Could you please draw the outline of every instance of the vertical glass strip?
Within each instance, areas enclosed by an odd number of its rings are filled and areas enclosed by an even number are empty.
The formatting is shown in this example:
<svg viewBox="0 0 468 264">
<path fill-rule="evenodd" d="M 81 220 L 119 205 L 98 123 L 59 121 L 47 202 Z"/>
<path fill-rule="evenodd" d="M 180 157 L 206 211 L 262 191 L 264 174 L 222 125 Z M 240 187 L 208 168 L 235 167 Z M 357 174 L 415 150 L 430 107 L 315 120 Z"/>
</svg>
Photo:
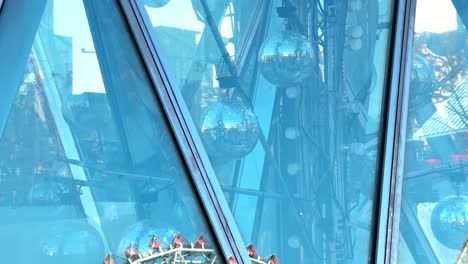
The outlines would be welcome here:
<svg viewBox="0 0 468 264">
<path fill-rule="evenodd" d="M 468 259 L 468 186 L 467 182 L 468 176 L 467 164 L 468 158 L 468 99 L 467 70 L 468 10 L 464 1 L 436 1 L 418 0 L 416 10 L 412 67 L 410 78 L 408 119 L 401 208 L 400 237 L 398 263 L 465 263 Z"/>
</svg>

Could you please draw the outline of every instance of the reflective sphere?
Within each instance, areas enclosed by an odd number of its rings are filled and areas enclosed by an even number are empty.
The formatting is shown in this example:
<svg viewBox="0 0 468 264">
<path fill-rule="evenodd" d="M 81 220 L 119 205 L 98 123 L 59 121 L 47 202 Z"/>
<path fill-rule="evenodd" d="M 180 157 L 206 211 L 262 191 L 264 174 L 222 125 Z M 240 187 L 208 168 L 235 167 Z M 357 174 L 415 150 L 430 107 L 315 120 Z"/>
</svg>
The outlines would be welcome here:
<svg viewBox="0 0 468 264">
<path fill-rule="evenodd" d="M 355 38 L 359 38 L 363 35 L 364 31 L 362 27 L 360 26 L 353 26 L 350 31 L 350 33 L 351 37 Z"/>
<path fill-rule="evenodd" d="M 200 118 L 199 127 L 202 139 L 210 157 L 224 159 L 239 159 L 245 156 L 252 151 L 256 144 L 259 136 L 260 130 L 257 117 L 250 107 L 239 101 L 220 101 L 207 108 Z"/>
<path fill-rule="evenodd" d="M 447 247 L 454 249 L 459 249 L 468 237 L 468 196 L 450 196 L 440 201 L 434 208 L 431 215 L 431 224 L 432 230 L 437 240 Z"/>
<path fill-rule="evenodd" d="M 137 245 L 137 249 L 141 252 L 146 252 L 149 247 L 151 241 L 153 237 L 159 238 L 162 247 L 167 247 L 172 241 L 175 235 L 179 233 L 175 230 L 170 228 L 157 228 L 148 221 L 141 221 L 129 227 L 124 233 L 119 243 L 118 248 L 118 255 L 124 255 L 131 245 Z"/>
<path fill-rule="evenodd" d="M 45 258 L 49 260 L 46 262 L 39 261 L 39 263 L 48 263 L 55 260 L 59 260 L 63 263 L 100 263 L 105 252 L 103 244 L 99 234 L 93 227 L 86 222 L 82 221 L 72 222 L 62 222 L 58 224 L 53 224 L 41 231 L 41 234 L 39 238 L 39 243 L 41 259 Z"/>
<path fill-rule="evenodd" d="M 192 105 L 191 111 L 193 115 L 194 120 L 199 120 L 201 115 L 205 112 L 208 107 L 217 102 L 222 100 L 226 97 L 221 88 L 216 88 L 211 86 L 207 87 L 203 86 L 198 89 L 193 96 L 191 105 Z"/>
<path fill-rule="evenodd" d="M 164 6 L 170 2 L 170 0 L 144 0 L 144 5 L 153 8 L 159 8 Z"/>
<path fill-rule="evenodd" d="M 363 45 L 363 43 L 361 39 L 359 38 L 355 38 L 357 39 L 352 39 L 350 42 L 350 46 L 353 51 L 357 51 L 361 49 Z"/>
<path fill-rule="evenodd" d="M 434 77 L 434 71 L 432 67 L 427 60 L 423 57 L 419 55 L 415 54 L 413 57 L 413 63 L 411 72 L 410 77 L 410 85 L 411 89 L 410 94 L 411 98 L 410 102 L 414 102 L 419 103 L 424 98 L 428 98 L 432 97 L 434 87 L 433 83 Z"/>
<path fill-rule="evenodd" d="M 298 33 L 289 30 L 285 30 L 277 34 L 273 35 L 263 43 L 258 56 L 260 70 L 266 80 L 277 86 L 284 87 L 293 86 L 298 84 L 305 80 L 312 73 L 314 62 L 314 55 L 312 47 L 306 37 Z"/>
<path fill-rule="evenodd" d="M 291 248 L 295 248 L 296 249 L 300 247 L 301 247 L 302 244 L 301 241 L 300 237 L 298 235 L 294 234 L 294 235 L 289 236 L 288 240 L 288 244 Z"/>
</svg>

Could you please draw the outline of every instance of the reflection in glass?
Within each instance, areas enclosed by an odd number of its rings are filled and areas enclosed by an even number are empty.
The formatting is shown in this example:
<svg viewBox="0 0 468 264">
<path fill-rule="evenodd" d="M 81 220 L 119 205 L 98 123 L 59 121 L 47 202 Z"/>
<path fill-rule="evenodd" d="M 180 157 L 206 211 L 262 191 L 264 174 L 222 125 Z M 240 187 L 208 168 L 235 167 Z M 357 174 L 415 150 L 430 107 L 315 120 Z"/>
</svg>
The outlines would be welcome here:
<svg viewBox="0 0 468 264">
<path fill-rule="evenodd" d="M 154 30 L 157 47 L 166 69 L 182 92 L 184 98 L 238 225 L 251 257 L 263 259 L 272 253 L 284 263 L 367 263 L 372 244 L 370 240 L 373 222 L 377 160 L 381 131 L 380 126 L 390 27 L 394 1 L 349 0 L 345 1 L 268 0 L 264 1 L 236 0 L 172 0 L 166 5 L 157 9 L 140 0 L 141 10 Z"/>
<path fill-rule="evenodd" d="M 206 145 L 207 150 L 211 157 L 225 160 L 228 159 L 238 159 L 242 158 L 252 151 L 258 141 L 259 127 L 258 119 L 251 109 L 241 102 L 235 101 L 222 102 L 222 101 L 213 104 L 207 108 L 200 119 L 200 124 L 199 124 L 201 136 Z"/>
<path fill-rule="evenodd" d="M 12 46 L 18 54 L 10 65 L 0 61 L 1 80 L 2 86 L 2 92 L 11 91 L 15 98 L 0 97 L 0 118 L 6 117 L 6 127 L 0 127 L 0 226 L 0 253 L 3 263 L 36 264 L 69 263 L 129 263 L 126 259 L 137 260 L 141 263 L 161 263 L 161 259 L 190 259 L 196 263 L 216 263 L 215 242 L 207 225 L 159 105 L 120 12 L 118 1 L 59 0 L 33 1 L 37 8 L 21 9 L 27 1 L 18 0 L 5 2 L 0 19 L 0 38 L 9 38 L 10 46 L 0 49 L 2 58 Z M 13 26 L 4 20 L 25 21 L 13 29 L 24 33 L 5 36 L 2 30 Z M 200 234 L 204 234 L 205 243 L 194 252 Z M 183 244 L 177 244 L 182 235 L 185 239 Z M 175 252 L 167 253 L 167 249 L 176 247 Z M 184 255 L 174 254 L 184 249 Z"/>
<path fill-rule="evenodd" d="M 466 29 L 468 18 L 468 11 L 462 8 L 461 1 L 434 1 L 422 0 L 417 3 L 409 103 L 405 160 L 400 228 L 400 235 L 398 263 L 465 263 L 468 258 L 468 187 L 467 183 L 468 137 L 468 88 L 467 45 L 468 33 Z"/>
<path fill-rule="evenodd" d="M 314 55 L 312 47 L 306 37 L 296 32 L 289 30 L 284 30 L 266 39 L 259 52 L 259 67 L 263 77 L 271 83 L 279 87 L 286 87 L 299 84 L 312 74 L 314 63 Z"/>
</svg>

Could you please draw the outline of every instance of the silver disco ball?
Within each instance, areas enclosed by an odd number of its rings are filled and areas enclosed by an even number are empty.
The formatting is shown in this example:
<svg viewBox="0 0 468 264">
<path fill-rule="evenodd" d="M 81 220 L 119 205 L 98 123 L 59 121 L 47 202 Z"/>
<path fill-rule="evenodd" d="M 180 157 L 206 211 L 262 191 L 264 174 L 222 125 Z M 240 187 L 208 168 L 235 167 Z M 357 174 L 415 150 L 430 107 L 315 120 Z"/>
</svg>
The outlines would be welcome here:
<svg viewBox="0 0 468 264">
<path fill-rule="evenodd" d="M 314 57 L 313 48 L 305 36 L 290 30 L 285 30 L 272 36 L 265 41 L 260 49 L 258 58 L 260 70 L 266 80 L 275 85 L 281 87 L 293 86 L 299 84 L 311 75 L 315 61 Z"/>
<path fill-rule="evenodd" d="M 153 8 L 159 8 L 164 6 L 170 2 L 170 0 L 144 0 L 143 2 L 145 6 L 147 6 Z"/>
<path fill-rule="evenodd" d="M 200 133 L 206 149 L 210 157 L 217 159 L 239 159 L 245 156 L 252 151 L 256 144 L 259 136 L 260 130 L 257 117 L 250 107 L 239 101 L 220 101 L 209 106 L 201 116 L 199 124 Z"/>
<path fill-rule="evenodd" d="M 74 222 L 63 222 L 51 225 L 47 228 L 42 229 L 39 239 L 40 254 L 39 263 L 74 263 L 78 264 L 85 263 L 98 263 L 102 261 L 102 257 L 105 252 L 104 245 L 98 232 L 88 223 L 84 221 Z"/>
<path fill-rule="evenodd" d="M 149 250 L 151 241 L 154 237 L 158 238 L 160 243 L 162 247 L 168 247 L 171 243 L 175 235 L 179 233 L 175 230 L 170 228 L 157 228 L 148 221 L 141 221 L 131 226 L 126 230 L 121 238 L 118 246 L 118 250 L 117 254 L 124 256 L 125 253 L 129 246 L 134 245 L 138 251 L 142 252 L 146 252 Z"/>
<path fill-rule="evenodd" d="M 447 247 L 454 249 L 458 249 L 468 237 L 468 196 L 452 196 L 444 198 L 434 208 L 431 215 L 431 224 L 432 230 L 437 240 Z"/>
<path fill-rule="evenodd" d="M 423 101 L 424 98 L 431 98 L 434 90 L 434 86 L 433 82 L 435 77 L 433 68 L 430 64 L 425 58 L 420 55 L 415 54 L 413 57 L 412 68 L 410 76 L 410 83 L 411 89 L 410 93 L 411 97 L 412 97 L 410 101 L 418 103 L 418 102 Z"/>
</svg>

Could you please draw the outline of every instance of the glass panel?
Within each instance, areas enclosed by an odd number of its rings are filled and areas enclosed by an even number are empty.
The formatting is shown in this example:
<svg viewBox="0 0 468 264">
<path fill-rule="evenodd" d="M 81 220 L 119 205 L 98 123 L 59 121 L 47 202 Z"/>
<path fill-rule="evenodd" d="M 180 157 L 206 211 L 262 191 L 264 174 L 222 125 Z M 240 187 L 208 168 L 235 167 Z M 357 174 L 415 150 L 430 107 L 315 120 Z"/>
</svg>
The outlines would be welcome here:
<svg viewBox="0 0 468 264">
<path fill-rule="evenodd" d="M 171 133 L 139 56 L 122 16 L 117 0 L 57 0 L 35 1 L 34 8 L 23 9 L 27 1 L 6 1 L 0 20 L 0 27 L 5 28 L 4 20 L 19 19 L 17 30 L 25 34 L 1 36 L 1 40 L 9 38 L 9 47 L 23 48 L 11 65 L 0 62 L 1 84 L 14 84 L 2 86 L 2 91 L 10 91 L 14 98 L 1 97 L 0 116 L 8 116 L 0 141 L 0 253 L 3 263 L 36 264 L 69 263 L 181 263 L 221 263 L 215 253 L 215 242 L 195 194 Z"/>
<path fill-rule="evenodd" d="M 158 47 L 168 71 L 180 88 L 245 241 L 253 246 L 248 251 L 252 257 L 267 260 L 268 254 L 274 254 L 284 263 L 367 263 L 372 246 L 371 235 L 374 208 L 378 149 L 382 131 L 380 125 L 387 64 L 389 36 L 394 1 L 354 0 L 328 0 L 318 1 L 296 0 L 283 1 L 279 0 L 256 1 L 244 0 L 140 0 L 140 7 L 154 31 Z"/>
<path fill-rule="evenodd" d="M 468 34 L 466 28 L 468 21 L 468 9 L 463 1 L 439 0 L 441 1 L 418 0 L 417 4 L 410 89 L 406 150 L 403 180 L 402 208 L 401 212 L 399 253 L 398 262 L 403 263 L 468 263 L 468 186 L 467 182 L 468 172 L 467 168 L 468 162 L 468 68 L 467 64 Z"/>
</svg>

